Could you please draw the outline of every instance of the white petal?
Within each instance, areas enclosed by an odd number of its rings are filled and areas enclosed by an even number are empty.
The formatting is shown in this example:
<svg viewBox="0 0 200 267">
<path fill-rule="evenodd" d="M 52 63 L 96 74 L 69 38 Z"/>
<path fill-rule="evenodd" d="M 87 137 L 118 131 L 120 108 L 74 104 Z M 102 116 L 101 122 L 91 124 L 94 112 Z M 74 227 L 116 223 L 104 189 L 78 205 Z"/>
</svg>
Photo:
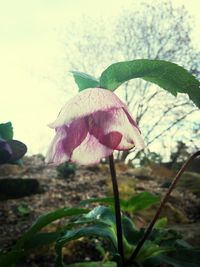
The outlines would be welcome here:
<svg viewBox="0 0 200 267">
<path fill-rule="evenodd" d="M 125 106 L 125 104 L 112 92 L 108 90 L 100 88 L 91 88 L 84 90 L 76 95 L 76 96 L 69 100 L 61 110 L 56 120 L 52 123 L 49 126 L 53 128 L 59 127 L 65 124 L 65 125 L 69 125 L 72 121 L 79 118 L 84 117 L 100 110 L 108 110 L 112 108 L 120 108 Z"/>
</svg>

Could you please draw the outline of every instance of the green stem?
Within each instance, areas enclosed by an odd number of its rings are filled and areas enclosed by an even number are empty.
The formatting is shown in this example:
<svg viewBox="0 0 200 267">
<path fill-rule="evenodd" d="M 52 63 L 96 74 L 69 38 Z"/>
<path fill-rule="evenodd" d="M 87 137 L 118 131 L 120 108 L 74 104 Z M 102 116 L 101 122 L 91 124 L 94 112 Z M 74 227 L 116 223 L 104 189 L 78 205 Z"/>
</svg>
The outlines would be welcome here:
<svg viewBox="0 0 200 267">
<path fill-rule="evenodd" d="M 118 251 L 121 257 L 122 265 L 118 263 L 118 266 L 124 266 L 124 252 L 123 248 L 122 229 L 121 214 L 120 207 L 120 203 L 118 186 L 116 176 L 116 172 L 114 163 L 113 154 L 109 156 L 109 162 L 110 170 L 111 174 L 113 191 L 114 197 L 115 213 L 116 223 L 117 234 L 118 246 Z"/>
<path fill-rule="evenodd" d="M 155 215 L 145 232 L 143 237 L 142 238 L 139 242 L 130 259 L 128 262 L 133 262 L 143 245 L 146 240 L 149 236 L 152 230 L 154 225 L 158 218 L 162 210 L 162 209 L 166 202 L 173 189 L 174 189 L 178 181 L 182 175 L 185 170 L 188 166 L 196 157 L 200 156 L 200 151 L 197 151 L 197 152 L 190 156 L 190 157 L 181 168 L 173 180 L 166 194 L 161 202 L 159 207 Z"/>
</svg>

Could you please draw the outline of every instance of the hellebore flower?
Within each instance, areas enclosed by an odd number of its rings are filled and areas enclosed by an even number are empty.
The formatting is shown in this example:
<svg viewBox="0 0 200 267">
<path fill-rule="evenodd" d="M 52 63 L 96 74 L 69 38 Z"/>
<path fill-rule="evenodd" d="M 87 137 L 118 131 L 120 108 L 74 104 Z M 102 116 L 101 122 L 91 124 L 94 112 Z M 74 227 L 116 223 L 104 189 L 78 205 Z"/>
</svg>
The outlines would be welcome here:
<svg viewBox="0 0 200 267">
<path fill-rule="evenodd" d="M 101 159 L 112 154 L 114 150 L 128 150 L 135 146 L 141 150 L 144 146 L 143 141 L 141 137 L 140 132 L 135 122 L 131 116 L 126 105 L 112 92 L 108 90 L 100 88 L 90 88 L 81 92 L 67 102 L 60 112 L 56 120 L 48 126 L 55 129 L 56 134 L 47 153 L 46 162 L 58 165 L 66 161 L 70 161 L 85 165 L 98 163 Z"/>
<path fill-rule="evenodd" d="M 11 140 L 13 139 L 5 140 L 1 138 L 0 139 L 0 164 L 9 163 L 15 162 L 16 161 L 22 158 L 27 151 L 27 148 L 25 144 L 17 140 Z"/>
<path fill-rule="evenodd" d="M 0 138 L 0 164 L 2 164 L 8 162 L 9 160 L 12 156 L 12 154 L 13 154 L 10 146 L 4 139 Z"/>
</svg>

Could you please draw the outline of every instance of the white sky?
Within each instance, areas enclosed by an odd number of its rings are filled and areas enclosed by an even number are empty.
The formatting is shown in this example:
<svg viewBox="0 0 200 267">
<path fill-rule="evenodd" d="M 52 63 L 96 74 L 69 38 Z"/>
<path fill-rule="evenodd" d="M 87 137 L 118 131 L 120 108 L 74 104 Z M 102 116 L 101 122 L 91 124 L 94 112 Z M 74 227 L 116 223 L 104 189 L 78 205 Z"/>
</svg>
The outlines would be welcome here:
<svg viewBox="0 0 200 267">
<path fill-rule="evenodd" d="M 0 52 L 0 90 L 1 94 L 0 99 L 0 123 L 12 121 L 14 128 L 14 138 L 22 141 L 27 144 L 29 154 L 35 154 L 40 152 L 45 153 L 48 145 L 54 133 L 47 125 L 55 119 L 60 109 L 67 99 L 76 92 L 70 88 L 67 88 L 59 83 L 59 78 L 64 72 L 68 75 L 62 62 L 64 56 L 63 45 L 58 35 L 62 36 L 64 30 L 71 25 L 71 21 L 80 22 L 80 29 L 82 15 L 98 18 L 104 17 L 109 19 L 118 15 L 121 9 L 127 7 L 131 1 L 127 0 L 6 0 L 0 0 L 0 43 L 1 47 Z M 173 0 L 173 5 L 178 5 L 183 4 L 194 19 L 195 25 L 193 36 L 195 44 L 199 47 L 200 35 L 200 19 L 199 15 L 200 5 L 200 0 Z M 136 3 L 140 2 L 135 0 Z"/>
</svg>

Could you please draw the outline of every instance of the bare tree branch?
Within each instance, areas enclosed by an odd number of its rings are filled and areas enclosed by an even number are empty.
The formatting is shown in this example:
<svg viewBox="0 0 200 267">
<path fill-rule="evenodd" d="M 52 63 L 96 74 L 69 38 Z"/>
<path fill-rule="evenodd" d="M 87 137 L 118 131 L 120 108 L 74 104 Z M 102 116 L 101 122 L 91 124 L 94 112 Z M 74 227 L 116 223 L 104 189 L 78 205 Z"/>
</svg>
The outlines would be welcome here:
<svg viewBox="0 0 200 267">
<path fill-rule="evenodd" d="M 179 118 L 175 121 L 169 126 L 157 135 L 146 144 L 147 146 L 149 145 L 164 134 L 165 133 L 168 131 L 184 119 L 189 115 L 190 115 L 195 112 L 199 110 L 197 109 L 193 109 L 195 110 L 192 110 L 186 114 L 185 114 Z"/>
</svg>

